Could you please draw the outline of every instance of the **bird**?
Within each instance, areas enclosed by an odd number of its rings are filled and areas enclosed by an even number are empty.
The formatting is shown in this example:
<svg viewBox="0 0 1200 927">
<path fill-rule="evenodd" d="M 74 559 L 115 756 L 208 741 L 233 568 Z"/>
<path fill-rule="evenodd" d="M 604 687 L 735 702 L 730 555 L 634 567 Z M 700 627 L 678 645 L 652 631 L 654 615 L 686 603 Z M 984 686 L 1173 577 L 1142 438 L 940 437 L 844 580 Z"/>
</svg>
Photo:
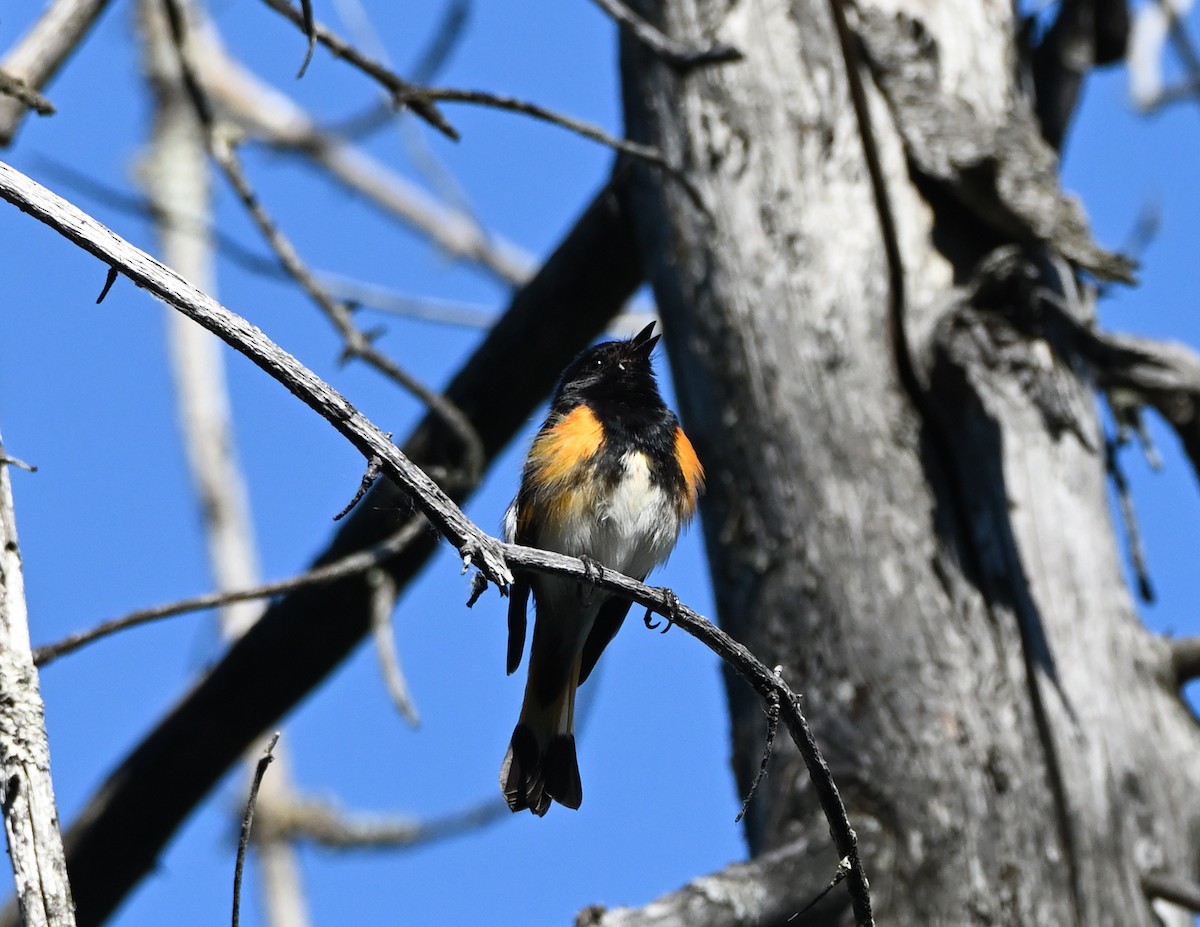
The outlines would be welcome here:
<svg viewBox="0 0 1200 927">
<path fill-rule="evenodd" d="M 704 470 L 677 417 L 660 395 L 650 356 L 659 340 L 652 323 L 630 339 L 599 343 L 576 356 L 561 376 L 547 417 L 531 443 L 517 494 L 504 515 L 505 540 L 584 559 L 591 577 L 606 567 L 643 581 L 653 568 L 665 561 L 694 513 L 704 482 Z M 583 799 L 574 734 L 575 689 L 589 677 L 600 655 L 619 630 L 632 603 L 569 577 L 523 574 L 511 586 L 508 613 L 507 673 L 511 676 L 520 665 L 525 645 L 528 598 L 533 594 L 535 621 L 523 706 L 500 771 L 500 785 L 509 809 L 544 816 L 552 801 L 577 810 Z"/>
</svg>

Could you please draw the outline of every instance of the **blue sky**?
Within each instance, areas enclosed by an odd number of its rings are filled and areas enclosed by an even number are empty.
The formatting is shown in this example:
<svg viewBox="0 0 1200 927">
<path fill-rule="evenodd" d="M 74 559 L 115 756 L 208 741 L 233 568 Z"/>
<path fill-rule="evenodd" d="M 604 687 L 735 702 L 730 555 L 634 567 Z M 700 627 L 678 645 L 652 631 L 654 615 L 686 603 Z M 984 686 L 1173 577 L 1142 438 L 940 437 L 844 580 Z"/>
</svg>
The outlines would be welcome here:
<svg viewBox="0 0 1200 927">
<path fill-rule="evenodd" d="M 123 280 L 97 308 L 104 267 L 9 207 L 0 209 L 0 272 L 5 282 L 5 332 L 0 342 L 0 424 L 8 451 L 42 468 L 14 478 L 34 641 L 39 644 L 138 607 L 209 589 L 203 543 L 179 445 L 163 345 L 162 307 Z M 315 922 L 567 924 L 585 904 L 636 905 L 742 856 L 719 668 L 705 650 L 678 631 L 662 636 L 644 631 L 635 617 L 602 662 L 579 747 L 586 800 L 580 812 L 517 817 L 465 838 L 398 854 L 301 852 Z M 354 809 L 429 815 L 452 812 L 496 793 L 496 773 L 518 710 L 522 683 L 503 674 L 503 605 L 491 595 L 469 612 L 453 555 L 445 549 L 397 609 L 397 638 L 423 726 L 409 731 L 389 704 L 370 648 L 361 650 L 282 726 L 301 788 Z M 1092 79 L 1067 151 L 1066 185 L 1083 197 L 1101 242 L 1119 247 L 1147 201 L 1162 207 L 1162 230 L 1146 253 L 1140 288 L 1118 292 L 1101 307 L 1105 325 L 1200 344 L 1193 294 L 1200 193 L 1193 179 L 1200 125 L 1190 105 L 1147 119 L 1130 114 L 1119 69 Z M 210 616 L 193 614 L 102 642 L 43 671 L 59 808 L 70 821 L 108 770 L 221 650 Z M 362 473 L 362 459 L 332 429 L 240 358 L 230 356 L 229 376 L 266 576 L 291 576 L 320 548 Z M 17 145 L 1 157 L 67 196 L 134 242 L 154 250 L 149 223 L 65 185 L 46 159 L 68 162 L 104 184 L 130 192 L 148 118 L 128 2 L 115 4 L 49 93 L 60 114 L 29 121 Z M 446 107 L 464 140 L 454 145 L 426 131 L 430 146 L 459 180 L 486 228 L 544 256 L 602 183 L 612 158 L 604 148 L 521 117 L 465 107 Z M 519 95 L 619 130 L 614 32 L 593 4 L 552 0 L 515 4 L 476 0 L 469 32 L 439 82 Z M 424 243 L 288 159 L 251 149 L 245 160 L 264 200 L 313 265 L 404 292 L 502 307 L 505 291 L 482 273 L 450 263 Z M 236 774 L 196 814 L 115 920 L 122 925 L 218 923 L 228 914 L 234 845 L 233 809 L 245 799 Z M 1169 432 L 1151 422 L 1167 465 L 1157 474 L 1126 454 L 1159 601 L 1143 613 L 1155 629 L 1197 634 L 1195 557 L 1200 511 L 1195 480 Z M 420 413 L 416 404 L 365 369 L 337 367 L 337 345 L 318 313 L 294 290 L 225 264 L 218 295 L 337 387 L 384 429 L 403 436 Z M 260 74 L 328 119 L 343 116 L 374 100 L 372 85 L 319 51 L 304 81 L 293 80 L 304 47 L 297 33 L 260 5 L 223 1 L 212 6 L 228 45 Z M 429 383 L 441 385 L 482 336 L 478 331 L 377 317 L 389 327 L 381 346 Z M 398 67 L 413 62 L 440 5 L 375 3 L 371 12 Z M 656 577 L 704 614 L 713 614 L 697 530 Z M 495 529 L 512 491 L 528 430 L 490 475 L 468 511 L 483 526 Z M 262 251 L 254 231 L 219 182 L 218 221 L 241 244 Z M 385 130 L 366 145 L 413 177 L 397 134 Z M 0 46 L 7 47 L 41 5 L 23 4 L 0 18 Z M 243 923 L 261 924 L 250 879 Z M 334 22 L 333 4 L 316 4 L 320 16 Z"/>
</svg>

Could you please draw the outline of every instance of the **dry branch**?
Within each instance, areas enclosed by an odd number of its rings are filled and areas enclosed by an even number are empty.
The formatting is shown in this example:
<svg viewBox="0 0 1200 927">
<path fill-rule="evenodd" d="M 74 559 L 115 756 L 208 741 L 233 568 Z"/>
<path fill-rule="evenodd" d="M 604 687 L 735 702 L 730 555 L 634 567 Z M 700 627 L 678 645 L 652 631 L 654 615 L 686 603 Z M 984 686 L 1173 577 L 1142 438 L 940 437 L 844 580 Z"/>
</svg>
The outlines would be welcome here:
<svg viewBox="0 0 1200 927">
<path fill-rule="evenodd" d="M 264 0 L 265 4 L 287 18 L 311 39 L 315 39 L 337 57 L 349 63 L 377 81 L 388 91 L 397 106 L 405 106 L 444 134 L 456 141 L 459 137 L 457 131 L 451 126 L 421 88 L 405 80 L 361 52 L 350 43 L 342 39 L 321 23 L 307 21 L 303 12 L 294 8 L 285 0 Z"/>
<path fill-rule="evenodd" d="M 202 27 L 192 32 L 197 52 L 194 63 L 203 82 L 222 112 L 254 137 L 275 148 L 300 154 L 325 171 L 336 181 L 364 198 L 368 203 L 414 228 L 452 258 L 475 262 L 507 284 L 525 283 L 536 267 L 533 258 L 522 249 L 497 234 L 481 230 L 470 217 L 439 202 L 335 132 L 324 130 L 294 100 L 267 84 L 230 57 L 210 29 Z"/>
<path fill-rule="evenodd" d="M 38 677 L 30 652 L 27 611 L 9 470 L 0 440 L 0 800 L 20 911 L 24 927 L 74 927 L 75 916 L 50 772 L 50 757 Z"/>
<path fill-rule="evenodd" d="M 262 756 L 257 763 L 253 777 L 240 832 L 235 865 L 233 888 L 232 923 L 233 927 L 238 927 L 240 915 L 240 903 L 241 887 L 246 849 L 249 843 L 258 795 L 267 768 L 274 759 L 273 752 L 280 736 L 277 731 L 269 740 Z"/>
<path fill-rule="evenodd" d="M 331 849 L 358 849 L 409 848 L 467 833 L 511 816 L 509 809 L 499 795 L 459 811 L 427 819 L 376 814 L 348 813 L 324 801 L 300 799 L 273 810 L 269 820 L 264 822 L 263 839 L 303 840 Z"/>
<path fill-rule="evenodd" d="M 32 654 L 35 665 L 44 666 L 95 641 L 141 625 L 186 613 L 224 607 L 237 603 L 258 600 L 332 582 L 367 571 L 394 556 L 423 531 L 423 521 L 411 521 L 392 536 L 375 545 L 290 578 L 236 590 L 217 591 L 149 608 L 138 610 L 71 635 L 56 642 L 36 648 Z"/>
<path fill-rule="evenodd" d="M 433 107 L 435 103 L 450 102 L 473 104 L 520 114 L 561 127 L 618 151 L 654 165 L 687 187 L 691 196 L 695 199 L 695 191 L 690 188 L 679 170 L 657 149 L 612 136 L 598 126 L 522 99 L 484 91 L 449 88 L 424 87 L 413 84 L 363 54 L 320 24 L 315 24 L 316 37 L 339 57 L 343 58 L 380 83 L 392 96 L 397 105 L 407 106 L 456 140 L 458 135 Z M 268 6 L 284 15 L 300 28 L 304 28 L 302 14 L 284 0 L 263 0 Z M 436 120 L 429 116 L 430 111 L 436 115 Z"/>
<path fill-rule="evenodd" d="M 1111 333 L 1095 334 L 1084 332 L 1083 351 L 1096 374 L 1099 385 L 1103 388 L 1125 390 L 1155 409 L 1175 431 L 1192 463 L 1195 472 L 1200 478 L 1200 354 L 1184 344 L 1156 340 L 1138 336 Z"/>
<path fill-rule="evenodd" d="M 386 474 L 409 493 L 415 504 L 461 553 L 465 563 L 476 566 L 491 580 L 506 586 L 512 578 L 493 541 L 478 531 L 453 501 L 350 403 L 271 340 L 262 331 L 190 285 L 185 280 L 66 201 L 0 161 L 0 196 L 56 231 L 180 311 L 240 351 L 330 423 L 367 457 L 379 456 Z"/>
<path fill-rule="evenodd" d="M 1172 665 L 1176 682 L 1181 686 L 1200 677 L 1200 635 L 1169 641 L 1169 645 Z"/>
<path fill-rule="evenodd" d="M 478 473 L 482 466 L 482 451 L 479 440 L 471 424 L 454 405 L 422 383 L 373 346 L 370 338 L 355 326 L 350 307 L 334 298 L 308 268 L 294 246 L 267 210 L 253 188 L 231 141 L 219 131 L 212 116 L 213 107 L 206 88 L 192 63 L 194 53 L 191 38 L 196 30 L 188 26 L 184 8 L 175 0 L 167 0 L 166 5 L 172 26 L 171 32 L 182 85 L 192 102 L 203 133 L 206 148 L 223 172 L 267 243 L 288 275 L 307 293 L 336 328 L 344 342 L 343 357 L 361 360 L 412 394 L 440 416 L 458 436 L 463 446 L 463 468 L 468 475 Z M 311 10 L 306 6 L 306 25 L 311 26 Z"/>
<path fill-rule="evenodd" d="M 66 836 L 72 883 L 82 925 L 98 925 L 154 865 L 165 842 L 247 747 L 332 671 L 369 631 L 370 591 L 361 574 L 291 593 L 269 606 L 262 618 L 115 769 Z M 618 182 L 602 190 L 540 271 L 522 290 L 445 392 L 476 423 L 489 462 L 513 436 L 548 393 L 566 363 L 604 328 L 642 281 L 641 263 Z M 408 504 L 393 484 L 384 481 L 371 493 L 374 504 L 358 507 L 344 523 L 317 563 L 323 565 L 371 547 L 393 534 Z M 435 420 L 427 419 L 403 446 L 411 457 L 429 468 L 455 460 L 456 443 Z M 403 588 L 436 549 L 433 536 L 426 531 L 382 564 Z M 17 922 L 11 908 L 0 922 L 9 927 Z M 455 495 L 465 497 L 471 487 L 463 487 Z M 507 389 L 494 389 L 501 378 Z"/>
</svg>

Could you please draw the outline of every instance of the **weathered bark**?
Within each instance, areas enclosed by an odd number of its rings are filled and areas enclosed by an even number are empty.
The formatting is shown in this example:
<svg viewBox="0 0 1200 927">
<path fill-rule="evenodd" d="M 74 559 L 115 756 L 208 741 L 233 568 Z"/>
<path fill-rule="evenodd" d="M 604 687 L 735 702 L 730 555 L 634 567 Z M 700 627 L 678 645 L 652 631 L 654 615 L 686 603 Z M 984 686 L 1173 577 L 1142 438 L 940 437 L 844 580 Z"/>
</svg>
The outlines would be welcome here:
<svg viewBox="0 0 1200 927">
<path fill-rule="evenodd" d="M 663 0 L 638 9 L 676 41 L 729 43 L 745 52 L 745 62 L 680 77 L 631 40 L 624 43 L 622 62 L 628 135 L 663 149 L 701 192 L 707 216 L 679 184 L 646 170 L 638 190 L 639 240 L 662 312 L 685 422 L 709 473 L 703 525 L 722 624 L 798 690 L 857 827 L 880 924 L 1150 925 L 1157 922 L 1141 886 L 1148 869 L 1194 876 L 1199 862 L 1200 731 L 1175 689 L 1162 646 L 1141 627 L 1122 579 L 1106 502 L 1101 436 L 1087 371 L 1070 342 L 1039 322 L 1046 289 L 1087 314 L 1066 262 L 1120 278 L 1129 268 L 1093 244 L 1079 210 L 1057 188 L 1054 159 L 1017 87 L 1011 3 L 997 2 L 859 4 L 855 12 L 864 58 L 860 71 L 903 266 L 890 263 L 841 46 L 826 2 Z M 827 842 L 827 830 L 796 752 L 783 748 L 746 820 L 752 855 Z M 729 680 L 734 767 L 743 790 L 757 769 L 764 729 L 761 707 L 740 681 Z M 1017 263 L 1039 286 L 974 275 L 980 260 L 1006 243 L 1020 246 Z M 790 910 L 799 910 L 815 880 L 797 880 Z M 827 909 L 808 922 L 833 922 L 847 915 Z"/>
<path fill-rule="evenodd" d="M 0 804 L 16 888 L 16 899 L 24 927 L 75 927 L 75 915 L 50 772 L 49 749 L 37 671 L 31 655 L 23 575 L 9 474 L 10 466 L 0 440 Z"/>
</svg>

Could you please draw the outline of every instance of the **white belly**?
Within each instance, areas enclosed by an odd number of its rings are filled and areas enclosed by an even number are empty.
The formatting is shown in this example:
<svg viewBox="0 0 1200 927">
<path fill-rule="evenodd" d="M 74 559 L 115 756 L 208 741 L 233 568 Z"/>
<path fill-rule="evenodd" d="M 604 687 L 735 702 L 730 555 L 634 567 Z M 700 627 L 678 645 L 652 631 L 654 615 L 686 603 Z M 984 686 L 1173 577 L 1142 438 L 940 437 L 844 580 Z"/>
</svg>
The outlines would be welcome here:
<svg viewBox="0 0 1200 927">
<path fill-rule="evenodd" d="M 537 539 L 538 546 L 573 556 L 588 556 L 602 565 L 634 577 L 643 577 L 667 558 L 679 533 L 680 523 L 676 506 L 662 489 L 651 484 L 649 465 L 644 453 L 632 450 L 623 457 L 624 472 L 614 489 L 594 505 L 580 504 L 571 506 L 567 515 L 560 523 Z"/>
</svg>

